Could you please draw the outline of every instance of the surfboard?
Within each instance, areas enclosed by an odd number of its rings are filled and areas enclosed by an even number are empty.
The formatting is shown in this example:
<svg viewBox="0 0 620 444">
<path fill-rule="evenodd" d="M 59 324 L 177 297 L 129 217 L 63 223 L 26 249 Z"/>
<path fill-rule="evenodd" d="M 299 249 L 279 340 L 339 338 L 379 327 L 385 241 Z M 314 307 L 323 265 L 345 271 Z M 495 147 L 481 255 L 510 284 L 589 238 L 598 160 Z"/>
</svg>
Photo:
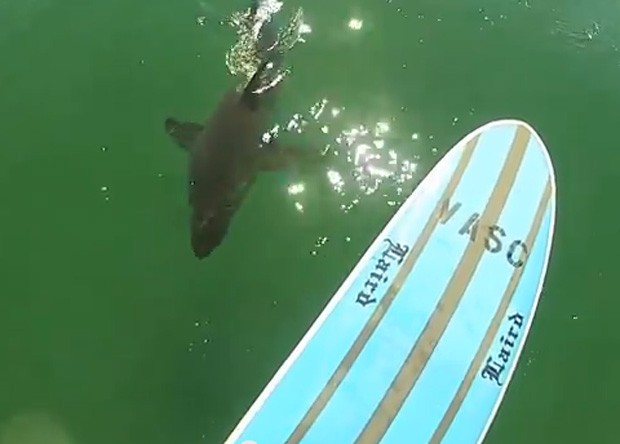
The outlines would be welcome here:
<svg viewBox="0 0 620 444">
<path fill-rule="evenodd" d="M 255 444 L 433 443 L 462 444 L 482 442 L 496 414 L 514 372 L 534 318 L 550 256 L 555 221 L 556 187 L 553 165 L 542 139 L 529 124 L 518 120 L 495 120 L 468 134 L 443 156 L 390 220 L 229 436 L 226 443 Z"/>
</svg>

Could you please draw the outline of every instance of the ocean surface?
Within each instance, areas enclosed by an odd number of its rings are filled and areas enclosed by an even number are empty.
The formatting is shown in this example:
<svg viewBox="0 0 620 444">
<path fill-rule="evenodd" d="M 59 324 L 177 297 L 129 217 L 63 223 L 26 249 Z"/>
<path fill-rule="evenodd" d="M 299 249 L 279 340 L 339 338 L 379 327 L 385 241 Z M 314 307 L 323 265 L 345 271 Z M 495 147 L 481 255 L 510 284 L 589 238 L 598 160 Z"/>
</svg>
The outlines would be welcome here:
<svg viewBox="0 0 620 444">
<path fill-rule="evenodd" d="M 485 442 L 491 444 L 618 443 L 619 382 L 620 214 L 618 207 L 620 149 L 613 135 L 620 125 L 620 8 L 615 2 L 563 0 L 370 1 L 285 0 L 286 15 L 302 6 L 309 32 L 286 56 L 291 68 L 272 118 L 289 143 L 331 153 L 329 172 L 280 171 L 262 174 L 237 214 L 225 241 L 213 255 L 199 262 L 192 254 L 189 241 L 185 153 L 173 144 L 162 128 L 165 117 L 204 121 L 223 93 L 235 84 L 224 59 L 238 35 L 222 21 L 248 4 L 241 0 L 126 1 L 0 0 L 0 444 L 193 444 L 222 442 L 402 201 L 447 150 L 470 131 L 491 120 L 508 117 L 524 119 L 538 131 L 550 150 L 558 182 L 558 210 L 553 252 L 539 310 L 513 381 Z M 359 156 L 373 159 L 373 169 L 361 168 Z M 368 148 L 361 154 L 352 149 L 361 144 Z"/>
</svg>

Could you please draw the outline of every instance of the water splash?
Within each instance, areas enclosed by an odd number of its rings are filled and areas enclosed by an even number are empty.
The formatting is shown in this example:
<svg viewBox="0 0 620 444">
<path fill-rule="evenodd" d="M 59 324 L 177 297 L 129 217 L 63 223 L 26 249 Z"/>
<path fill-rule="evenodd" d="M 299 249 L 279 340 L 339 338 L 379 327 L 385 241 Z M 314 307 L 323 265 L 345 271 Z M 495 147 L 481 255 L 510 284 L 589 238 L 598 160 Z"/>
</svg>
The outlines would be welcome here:
<svg viewBox="0 0 620 444">
<path fill-rule="evenodd" d="M 558 35 L 566 38 L 566 41 L 579 48 L 585 48 L 593 44 L 593 41 L 598 40 L 601 33 L 601 26 L 598 22 L 594 22 L 582 28 L 581 29 L 563 20 L 555 20 L 555 26 L 551 32 L 554 35 Z"/>
<path fill-rule="evenodd" d="M 244 81 L 241 87 L 245 86 L 256 71 L 261 63 L 266 52 L 272 52 L 281 54 L 290 51 L 297 43 L 305 41 L 303 35 L 311 32 L 311 28 L 304 22 L 303 9 L 299 7 L 286 24 L 276 31 L 272 41 L 265 45 L 264 39 L 270 38 L 262 34 L 266 25 L 274 26 L 271 22 L 281 10 L 283 3 L 276 0 L 262 0 L 255 14 L 249 9 L 234 12 L 229 20 L 229 25 L 235 29 L 238 37 L 237 42 L 226 52 L 226 64 L 230 74 L 236 77 L 242 77 Z M 277 66 L 274 70 L 270 69 L 266 71 L 262 78 L 260 89 L 269 89 L 281 82 L 290 72 L 290 66 Z"/>
</svg>

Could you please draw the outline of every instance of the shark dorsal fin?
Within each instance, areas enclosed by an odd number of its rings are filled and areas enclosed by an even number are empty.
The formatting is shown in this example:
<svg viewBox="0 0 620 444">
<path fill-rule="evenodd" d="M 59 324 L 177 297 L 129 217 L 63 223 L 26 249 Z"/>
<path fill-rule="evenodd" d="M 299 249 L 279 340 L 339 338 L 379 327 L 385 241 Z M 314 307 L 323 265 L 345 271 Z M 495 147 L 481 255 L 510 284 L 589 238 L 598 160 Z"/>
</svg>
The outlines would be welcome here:
<svg viewBox="0 0 620 444">
<path fill-rule="evenodd" d="M 193 122 L 180 122 L 173 118 L 167 118 L 165 122 L 165 130 L 175 141 L 180 147 L 186 150 L 190 150 L 194 141 L 198 135 L 203 130 L 204 126 Z"/>
</svg>

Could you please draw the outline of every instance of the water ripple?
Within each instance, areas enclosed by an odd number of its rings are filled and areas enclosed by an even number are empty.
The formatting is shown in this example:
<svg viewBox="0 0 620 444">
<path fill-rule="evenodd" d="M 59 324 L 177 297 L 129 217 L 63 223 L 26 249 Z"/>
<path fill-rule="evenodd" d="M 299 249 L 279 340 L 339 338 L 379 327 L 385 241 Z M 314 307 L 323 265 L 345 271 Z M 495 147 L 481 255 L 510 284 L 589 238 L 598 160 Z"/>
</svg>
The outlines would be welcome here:
<svg viewBox="0 0 620 444">
<path fill-rule="evenodd" d="M 417 132 L 407 141 L 396 135 L 392 126 L 394 119 L 353 123 L 347 122 L 346 108 L 333 104 L 328 99 L 323 98 L 310 106 L 307 111 L 295 113 L 283 123 L 275 124 L 262 138 L 267 142 L 288 132 L 288 138 L 304 134 L 310 136 L 314 143 L 318 143 L 323 154 L 328 160 L 322 179 L 327 184 L 338 199 L 340 210 L 346 213 L 355 207 L 367 197 L 379 194 L 384 197 L 387 205 L 394 206 L 409 192 L 418 168 L 418 162 L 406 154 L 418 138 Z M 294 197 L 294 205 L 301 213 L 304 209 L 304 195 L 312 184 L 292 180 L 287 186 L 287 193 Z"/>
</svg>

